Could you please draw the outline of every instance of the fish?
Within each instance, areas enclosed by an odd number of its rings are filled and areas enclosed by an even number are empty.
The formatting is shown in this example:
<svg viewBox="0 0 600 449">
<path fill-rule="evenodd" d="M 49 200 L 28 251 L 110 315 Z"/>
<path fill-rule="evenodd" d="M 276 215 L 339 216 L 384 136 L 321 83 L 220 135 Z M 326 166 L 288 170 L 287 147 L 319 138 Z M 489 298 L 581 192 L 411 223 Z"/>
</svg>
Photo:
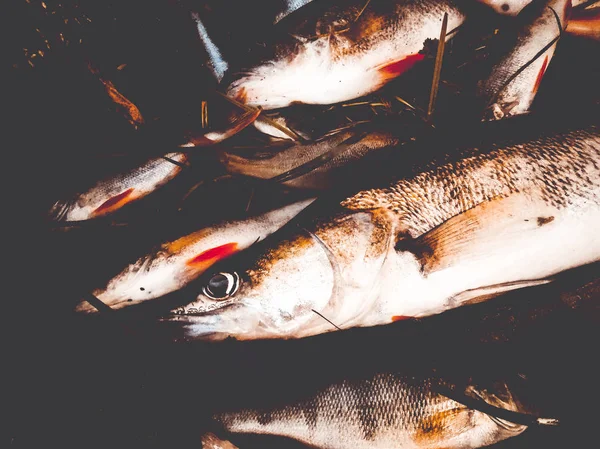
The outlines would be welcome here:
<svg viewBox="0 0 600 449">
<path fill-rule="evenodd" d="M 269 47 L 267 56 L 262 55 L 253 62 L 246 62 L 243 69 L 231 73 L 232 79 L 224 84 L 227 95 L 252 106 L 260 107 L 266 110 L 286 107 L 295 103 L 314 104 L 330 104 L 346 101 L 374 92 L 388 82 L 409 70 L 427 56 L 422 52 L 425 40 L 439 38 L 444 13 L 448 13 L 448 30 L 453 30 L 465 21 L 466 12 L 462 1 L 442 0 L 353 0 L 344 2 L 324 0 L 306 5 L 278 23 L 282 30 L 273 47 Z"/>
<path fill-rule="evenodd" d="M 332 172 L 335 168 L 343 166 L 351 162 L 362 158 L 373 151 L 393 146 L 400 141 L 392 132 L 382 127 L 374 130 L 366 130 L 360 125 L 354 125 L 326 135 L 309 143 L 286 143 L 284 148 L 278 145 L 270 152 L 268 146 L 258 153 L 248 156 L 225 149 L 221 153 L 220 159 L 228 172 L 263 179 L 280 179 L 284 185 L 297 188 L 321 190 L 332 186 L 335 181 Z M 313 166 L 312 162 L 320 158 L 328 158 L 323 163 Z"/>
<path fill-rule="evenodd" d="M 188 162 L 187 154 L 180 152 L 172 152 L 160 157 L 152 158 L 140 166 L 100 181 L 90 188 L 68 200 L 60 200 L 54 203 L 49 212 L 49 216 L 53 221 L 66 222 L 79 222 L 108 216 L 121 209 L 126 205 L 144 198 L 179 175 Z"/>
<path fill-rule="evenodd" d="M 218 267 L 218 275 L 209 273 L 196 299 L 165 314 L 160 321 L 179 322 L 185 340 L 298 338 L 355 327 L 369 327 L 438 314 L 457 307 L 484 301 L 507 291 L 549 283 L 557 273 L 600 260 L 600 128 L 594 124 L 564 131 L 546 129 L 527 139 L 512 136 L 512 140 L 456 150 L 446 149 L 446 156 L 416 164 L 400 179 L 382 188 L 367 189 L 348 196 L 324 213 L 284 234 L 275 234 L 253 253 Z M 223 281 L 225 275 L 237 278 L 236 282 Z"/>
<path fill-rule="evenodd" d="M 517 19 L 521 24 L 517 26 L 516 35 L 509 31 L 505 36 L 501 45 L 508 47 L 508 51 L 492 64 L 489 76 L 484 78 L 478 83 L 476 95 L 486 103 L 485 120 L 496 120 L 528 112 L 534 100 L 544 76 L 553 57 L 558 40 L 567 26 L 571 4 L 570 0 L 548 0 L 541 3 L 533 2 L 524 9 Z"/>
<path fill-rule="evenodd" d="M 222 431 L 218 433 L 272 435 L 291 438 L 313 448 L 326 449 L 453 448 L 477 448 L 489 445 L 521 434 L 528 426 L 497 418 L 466 406 L 437 392 L 436 387 L 441 381 L 433 378 L 408 376 L 397 372 L 384 372 L 349 380 L 335 381 L 320 390 L 309 392 L 302 397 L 285 404 L 228 410 L 214 414 L 213 420 Z M 494 406 L 515 412 L 520 408 L 505 384 L 490 391 L 471 387 L 469 393 Z M 228 449 L 238 447 L 212 433 L 205 433 L 202 437 L 203 449 Z"/>
<path fill-rule="evenodd" d="M 315 199 L 308 199 L 293 203 L 257 216 L 253 216 L 243 220 L 220 223 L 181 237 L 173 241 L 162 244 L 158 250 L 128 265 L 106 283 L 104 287 L 95 290 L 91 293 L 106 305 L 116 310 L 161 297 L 181 289 L 198 277 L 214 263 L 250 246 L 281 227 L 311 203 Z M 76 312 L 92 314 L 98 310 L 85 300 L 76 306 Z"/>
</svg>

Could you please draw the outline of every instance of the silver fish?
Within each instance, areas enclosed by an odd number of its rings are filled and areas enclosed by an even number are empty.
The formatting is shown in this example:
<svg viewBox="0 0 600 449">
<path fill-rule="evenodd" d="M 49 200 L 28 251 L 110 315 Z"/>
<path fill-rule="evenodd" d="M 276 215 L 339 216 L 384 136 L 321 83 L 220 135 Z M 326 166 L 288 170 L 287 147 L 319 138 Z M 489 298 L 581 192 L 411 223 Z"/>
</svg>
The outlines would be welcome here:
<svg viewBox="0 0 600 449">
<path fill-rule="evenodd" d="M 281 179 L 284 184 L 291 187 L 313 189 L 323 189 L 329 187 L 333 181 L 332 170 L 358 159 L 375 150 L 396 145 L 399 139 L 390 132 L 385 130 L 364 132 L 360 126 L 354 126 L 326 136 L 306 144 L 290 143 L 278 151 L 274 151 L 268 154 L 261 153 L 261 157 L 248 157 L 228 151 L 222 151 L 221 160 L 228 172 L 265 179 L 275 179 L 287 173 L 297 171 L 297 175 L 293 175 L 288 179 Z M 330 154 L 331 159 L 309 170 L 301 170 L 304 166 L 319 157 L 326 157 Z"/>
<path fill-rule="evenodd" d="M 411 317 L 422 317 L 486 299 L 505 291 L 549 282 L 555 273 L 600 260 L 600 130 L 596 125 L 566 132 L 551 131 L 531 140 L 496 146 L 492 150 L 472 149 L 462 151 L 456 160 L 432 162 L 414 170 L 413 174 L 382 189 L 365 190 L 342 201 L 340 211 L 324 218 L 318 218 L 290 235 L 281 236 L 250 260 L 220 270 L 240 279 L 226 297 L 207 294 L 213 284 L 223 283 L 222 277 L 209 278 L 205 289 L 196 300 L 163 319 L 181 321 L 188 339 L 220 339 L 232 336 L 238 339 L 298 338 L 351 327 L 380 325 Z"/>
<path fill-rule="evenodd" d="M 187 155 L 183 153 L 170 153 L 162 157 L 151 159 L 141 166 L 101 181 L 86 191 L 67 201 L 59 201 L 55 203 L 50 212 L 51 217 L 58 221 L 74 222 L 87 220 L 108 215 L 120 209 L 127 204 L 145 197 L 177 176 L 187 162 Z"/>
<path fill-rule="evenodd" d="M 314 448 L 325 449 L 456 448 L 466 449 L 487 446 L 522 433 L 527 427 L 490 416 L 467 407 L 435 392 L 436 380 L 411 378 L 393 373 L 383 373 L 357 380 L 339 382 L 298 401 L 282 406 L 270 408 L 233 410 L 215 415 L 214 419 L 228 432 L 236 434 L 256 434 L 289 437 Z M 509 390 L 505 386 L 498 392 L 490 393 L 473 389 L 473 393 L 492 405 L 517 412 L 518 407 Z M 231 443 L 220 439 L 213 434 L 207 434 L 202 437 L 203 449 L 217 449 L 236 448 Z"/>
<path fill-rule="evenodd" d="M 184 287 L 197 278 L 215 263 L 228 257 L 237 252 L 247 248 L 267 236 L 281 227 L 311 203 L 313 198 L 291 204 L 264 214 L 233 222 L 221 223 L 198 231 L 162 245 L 157 252 L 146 256 L 127 266 L 103 287 L 95 290 L 92 294 L 112 309 L 119 309 L 160 297 Z M 77 312 L 94 313 L 98 310 L 89 303 L 83 301 L 76 308 Z"/>
<path fill-rule="evenodd" d="M 438 39 L 444 13 L 449 15 L 448 30 L 452 30 L 462 23 L 465 17 L 461 1 L 443 0 L 352 0 L 343 2 L 326 0 L 305 6 L 286 19 L 286 38 L 279 39 L 273 49 L 273 55 L 248 66 L 229 84 L 227 91 L 228 95 L 248 104 L 266 109 L 283 108 L 294 103 L 317 104 L 331 104 L 356 98 L 372 92 L 408 70 L 415 64 L 425 58 L 422 51 L 425 39 Z M 317 15 L 312 9 L 313 5 L 320 8 Z"/>
<path fill-rule="evenodd" d="M 501 119 L 505 117 L 527 113 L 532 104 L 544 75 L 553 57 L 558 39 L 567 25 L 567 20 L 570 8 L 570 0 L 548 0 L 541 3 L 533 2 L 522 11 L 517 20 L 522 21 L 517 33 L 516 42 L 512 42 L 512 36 L 508 36 L 511 50 L 491 66 L 491 75 L 479 83 L 477 95 L 485 100 L 488 106 L 485 118 L 490 119 Z"/>
</svg>

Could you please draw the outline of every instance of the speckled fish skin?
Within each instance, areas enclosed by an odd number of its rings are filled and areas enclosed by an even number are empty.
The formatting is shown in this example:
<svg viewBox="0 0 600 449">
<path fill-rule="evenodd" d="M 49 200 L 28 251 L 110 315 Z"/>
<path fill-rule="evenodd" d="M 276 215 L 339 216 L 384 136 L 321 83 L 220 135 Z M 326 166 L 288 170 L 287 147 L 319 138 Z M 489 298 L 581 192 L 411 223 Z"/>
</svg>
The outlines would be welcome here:
<svg viewBox="0 0 600 449">
<path fill-rule="evenodd" d="M 294 143 L 283 149 L 274 153 L 269 157 L 252 158 L 226 151 L 222 153 L 221 160 L 228 172 L 264 179 L 270 179 L 296 168 L 336 148 L 340 150 L 340 154 L 329 161 L 307 173 L 284 182 L 287 186 L 306 189 L 323 189 L 331 186 L 333 181 L 332 171 L 337 168 L 359 159 L 373 151 L 398 144 L 398 138 L 391 133 L 384 130 L 370 132 L 360 137 L 360 127 L 356 128 L 341 131 L 313 142 L 300 144 Z"/>
<path fill-rule="evenodd" d="M 554 54 L 557 41 L 543 52 L 541 51 L 558 38 L 567 26 L 569 12 L 571 8 L 571 0 L 548 0 L 544 2 L 533 2 L 524 9 L 517 19 L 522 24 L 518 30 L 516 45 L 512 46 L 510 51 L 493 64 L 490 76 L 479 83 L 477 95 L 485 100 L 488 106 L 485 115 L 485 119 L 496 120 L 511 116 L 527 113 L 534 100 L 540 84 Z M 532 60 L 535 60 L 521 72 L 517 73 Z"/>
<path fill-rule="evenodd" d="M 237 252 L 247 248 L 281 227 L 311 203 L 314 199 L 308 199 L 290 204 L 275 210 L 243 220 L 221 223 L 198 231 L 162 245 L 155 254 L 148 255 L 127 266 L 117 275 L 108 281 L 105 286 L 93 291 L 93 295 L 113 309 L 121 309 L 163 296 L 182 288 L 197 278 L 213 264 Z M 76 311 L 89 314 L 97 312 L 96 308 L 84 300 L 77 306 Z"/>
<path fill-rule="evenodd" d="M 187 163 L 187 157 L 185 153 L 168 153 L 163 157 L 151 159 L 141 166 L 110 178 L 100 181 L 90 189 L 78 195 L 71 201 L 58 201 L 51 210 L 50 214 L 53 218 L 60 221 L 75 222 L 87 220 L 108 215 L 120 209 L 125 205 L 145 197 L 177 176 L 183 168 L 180 164 Z"/>
<path fill-rule="evenodd" d="M 461 0 L 370 0 L 352 0 L 343 2 L 330 0 L 316 2 L 323 7 L 317 17 L 311 15 L 315 3 L 306 6 L 297 11 L 278 25 L 286 26 L 287 37 L 277 41 L 270 60 L 263 60 L 251 63 L 238 74 L 227 88 L 228 95 L 264 109 L 282 108 L 294 103 L 317 104 L 330 104 L 345 101 L 365 95 L 376 90 L 392 79 L 400 75 L 425 57 L 420 52 L 426 39 L 439 37 L 443 17 L 446 11 L 449 15 L 448 30 L 452 29 L 461 24 L 465 18 Z"/>
<path fill-rule="evenodd" d="M 565 132 L 549 131 L 533 139 L 490 148 L 462 150 L 456 160 L 440 160 L 415 169 L 414 174 L 383 189 L 366 190 L 342 201 L 340 210 L 325 218 L 320 218 L 291 235 L 278 238 L 252 260 L 228 267 L 243 279 L 239 289 L 225 301 L 216 302 L 201 294 L 193 303 L 194 313 L 183 311 L 170 318 L 184 324 L 186 339 L 218 340 L 231 336 L 238 339 L 299 338 L 347 328 L 381 325 L 409 317 L 423 317 L 484 299 L 504 291 L 545 283 L 554 275 L 565 270 L 600 260 L 600 131 L 597 125 Z"/>
<path fill-rule="evenodd" d="M 523 8 L 532 3 L 532 0 L 476 0 L 491 7 L 496 13 L 504 15 L 515 16 L 519 14 L 523 9 Z M 572 3 L 573 7 L 583 4 L 587 0 L 573 0 Z"/>
<path fill-rule="evenodd" d="M 484 413 L 470 409 L 435 392 L 430 379 L 416 379 L 388 373 L 358 380 L 336 383 L 319 392 L 296 403 L 271 409 L 250 409 L 221 413 L 214 418 L 230 433 L 277 435 L 292 438 L 312 447 L 322 449 L 388 449 L 392 448 L 413 449 L 462 449 L 483 447 L 520 434 L 527 427 L 493 419 Z M 501 402 L 494 396 L 495 404 L 514 411 L 518 408 L 507 390 L 507 402 Z M 213 447 L 206 444 L 205 448 L 232 447 L 213 443 Z"/>
</svg>

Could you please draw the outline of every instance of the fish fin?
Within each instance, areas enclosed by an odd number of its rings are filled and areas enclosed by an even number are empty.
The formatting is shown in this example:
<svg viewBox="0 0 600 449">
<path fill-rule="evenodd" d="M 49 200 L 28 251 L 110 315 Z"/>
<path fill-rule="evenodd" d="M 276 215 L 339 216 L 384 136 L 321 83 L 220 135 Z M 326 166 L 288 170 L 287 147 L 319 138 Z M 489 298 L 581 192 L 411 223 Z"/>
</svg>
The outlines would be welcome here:
<svg viewBox="0 0 600 449">
<path fill-rule="evenodd" d="M 600 6 L 596 6 L 592 8 L 573 11 L 567 25 L 566 32 L 572 35 L 581 36 L 591 38 L 596 40 L 600 40 Z"/>
<path fill-rule="evenodd" d="M 413 67 L 417 63 L 425 59 L 425 54 L 421 53 L 415 53 L 407 56 L 401 59 L 390 62 L 376 67 L 382 82 L 386 82 L 404 73 Z"/>
<path fill-rule="evenodd" d="M 552 279 L 541 279 L 537 280 L 528 280 L 504 283 L 467 290 L 456 295 L 451 298 L 451 301 L 463 305 L 467 305 L 480 303 L 501 295 L 506 292 L 518 289 L 542 285 L 552 282 Z"/>
<path fill-rule="evenodd" d="M 105 215 L 113 212 L 121 208 L 125 205 L 137 199 L 139 195 L 135 195 L 135 188 L 130 188 L 110 198 L 103 203 L 99 206 L 91 213 L 91 217 L 97 217 Z"/>
<path fill-rule="evenodd" d="M 222 440 L 212 433 L 206 433 L 201 437 L 202 449 L 238 449 L 238 447 L 234 445 L 230 442 L 226 440 Z"/>
<path fill-rule="evenodd" d="M 517 252 L 525 239 L 530 238 L 541 228 L 545 229 L 555 223 L 553 217 L 556 211 L 553 207 L 535 202 L 524 194 L 514 194 L 505 198 L 501 197 L 493 198 L 451 218 L 430 231 L 411 241 L 408 250 L 414 252 L 420 261 L 423 274 L 427 275 L 453 266 L 475 264 L 494 258 L 501 263 L 510 253 L 510 248 Z"/>
<path fill-rule="evenodd" d="M 203 147 L 213 145 L 221 142 L 233 136 L 241 131 L 255 121 L 261 113 L 261 109 L 256 108 L 245 112 L 233 119 L 230 126 L 224 129 L 202 133 L 197 135 L 192 134 L 188 134 L 187 141 L 185 144 L 180 145 L 180 147 Z"/>
</svg>

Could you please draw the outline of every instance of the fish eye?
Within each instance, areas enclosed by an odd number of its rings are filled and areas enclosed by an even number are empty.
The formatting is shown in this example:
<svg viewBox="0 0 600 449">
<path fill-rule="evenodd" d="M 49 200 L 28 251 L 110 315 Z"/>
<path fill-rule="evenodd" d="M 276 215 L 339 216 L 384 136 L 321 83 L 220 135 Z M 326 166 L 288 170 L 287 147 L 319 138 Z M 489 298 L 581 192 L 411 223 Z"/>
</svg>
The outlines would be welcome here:
<svg viewBox="0 0 600 449">
<path fill-rule="evenodd" d="M 221 272 L 220 273 L 214 274 L 208 281 L 202 290 L 204 295 L 214 300 L 224 300 L 235 294 L 239 288 L 240 284 L 240 276 L 235 272 L 231 273 Z"/>
</svg>

